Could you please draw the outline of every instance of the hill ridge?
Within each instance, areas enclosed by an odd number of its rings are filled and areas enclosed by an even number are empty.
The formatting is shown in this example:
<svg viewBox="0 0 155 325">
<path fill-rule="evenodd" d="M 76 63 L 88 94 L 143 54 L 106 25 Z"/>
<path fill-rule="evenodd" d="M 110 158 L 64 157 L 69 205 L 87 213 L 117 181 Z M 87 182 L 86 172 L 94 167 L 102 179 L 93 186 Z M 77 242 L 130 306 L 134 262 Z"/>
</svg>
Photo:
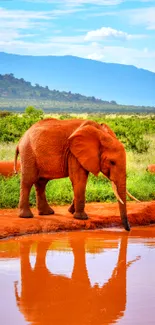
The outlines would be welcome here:
<svg viewBox="0 0 155 325">
<path fill-rule="evenodd" d="M 10 73 L 11 74 L 3 74 L 5 75 L 0 74 L 0 97 L 17 99 L 21 98 L 38 99 L 42 98 L 48 100 L 53 100 L 69 102 L 85 102 L 96 103 L 107 104 L 112 103 L 117 105 L 118 104 L 114 101 L 109 102 L 98 99 L 93 96 L 86 96 L 79 94 L 74 94 L 70 91 L 68 92 L 56 90 L 52 90 L 47 86 L 44 87 L 37 84 L 34 86 L 28 81 L 24 80 L 24 78 L 20 78 L 20 79 L 15 77 L 14 74 Z"/>
<path fill-rule="evenodd" d="M 23 78 L 30 81 L 34 85 L 37 83 L 43 87 L 47 86 L 51 89 L 58 89 L 61 91 L 76 93 L 89 97 L 99 98 L 105 101 L 109 102 L 113 100 L 120 104 L 126 105 L 155 106 L 155 73 L 151 71 L 136 67 L 133 65 L 128 65 L 117 63 L 108 63 L 80 57 L 67 55 L 65 56 L 36 56 L 13 54 L 2 52 L 0 52 L 0 74 L 4 74 L 13 73 L 18 78 Z"/>
</svg>

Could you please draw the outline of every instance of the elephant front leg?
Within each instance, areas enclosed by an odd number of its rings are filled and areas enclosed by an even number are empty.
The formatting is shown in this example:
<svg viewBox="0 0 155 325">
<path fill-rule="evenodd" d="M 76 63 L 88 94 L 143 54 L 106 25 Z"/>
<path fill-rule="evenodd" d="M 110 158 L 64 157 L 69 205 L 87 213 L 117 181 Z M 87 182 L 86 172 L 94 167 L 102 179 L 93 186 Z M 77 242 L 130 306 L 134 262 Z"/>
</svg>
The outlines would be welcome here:
<svg viewBox="0 0 155 325">
<path fill-rule="evenodd" d="M 73 201 L 69 208 L 68 207 L 68 211 L 72 214 L 74 214 L 75 210 L 74 199 Z"/>
<path fill-rule="evenodd" d="M 85 206 L 85 194 L 86 184 L 87 183 L 83 184 L 83 180 L 81 184 L 80 182 L 74 185 L 73 184 L 74 194 L 74 201 L 75 211 L 73 215 L 74 218 L 76 219 L 87 220 L 88 218 L 88 217 L 84 210 Z"/>
<path fill-rule="evenodd" d="M 69 174 L 73 187 L 74 195 L 74 199 L 68 211 L 72 213 L 74 218 L 82 220 L 84 220 L 88 219 L 88 217 L 84 210 L 85 206 L 85 197 L 86 185 L 88 176 L 88 172 L 82 168 L 78 162 L 76 160 L 76 164 L 73 168 L 71 165 L 69 172 Z"/>
<path fill-rule="evenodd" d="M 36 193 L 36 198 L 38 211 L 39 215 L 47 215 L 54 214 L 54 210 L 50 207 L 46 199 L 45 191 L 46 185 L 48 181 L 47 179 L 41 178 L 35 183 Z"/>
</svg>

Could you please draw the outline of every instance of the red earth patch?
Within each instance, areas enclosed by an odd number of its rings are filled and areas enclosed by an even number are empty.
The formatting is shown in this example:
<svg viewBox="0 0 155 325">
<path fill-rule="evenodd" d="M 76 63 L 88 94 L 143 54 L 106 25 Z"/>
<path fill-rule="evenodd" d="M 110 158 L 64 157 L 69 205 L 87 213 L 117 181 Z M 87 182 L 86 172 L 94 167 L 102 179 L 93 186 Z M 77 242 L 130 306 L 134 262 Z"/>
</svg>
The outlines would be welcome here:
<svg viewBox="0 0 155 325">
<path fill-rule="evenodd" d="M 18 236 L 28 234 L 42 233 L 62 231 L 97 229 L 97 228 L 122 227 L 121 220 L 119 212 L 118 203 L 88 203 L 85 210 L 89 216 L 89 220 L 80 220 L 74 219 L 72 215 L 68 211 L 68 206 L 54 206 L 55 213 L 54 215 L 44 216 L 39 216 L 37 212 L 36 208 L 31 208 L 34 214 L 34 218 L 30 219 L 23 219 L 18 217 L 18 209 L 0 209 L 0 239 L 12 236 Z M 150 202 L 139 202 L 141 203 L 129 202 L 127 204 L 128 218 L 131 226 L 140 226 L 149 225 L 155 223 L 155 200 Z"/>
</svg>

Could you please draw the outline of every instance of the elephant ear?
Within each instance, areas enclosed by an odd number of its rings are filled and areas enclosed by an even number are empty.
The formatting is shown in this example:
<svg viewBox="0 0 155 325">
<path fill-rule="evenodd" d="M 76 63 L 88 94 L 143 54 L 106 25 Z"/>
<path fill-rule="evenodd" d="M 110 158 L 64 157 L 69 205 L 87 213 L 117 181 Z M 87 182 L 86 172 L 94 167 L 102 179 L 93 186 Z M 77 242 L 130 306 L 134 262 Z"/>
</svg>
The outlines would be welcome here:
<svg viewBox="0 0 155 325">
<path fill-rule="evenodd" d="M 72 153 L 77 159 L 82 166 L 83 168 L 97 176 L 100 170 L 100 135 L 99 133 L 101 132 L 91 125 L 86 125 L 88 126 L 82 126 L 77 129 L 69 138 L 69 144 L 70 150 Z"/>
<path fill-rule="evenodd" d="M 100 125 L 102 126 L 102 130 L 108 133 L 115 138 L 116 138 L 116 135 L 113 131 L 107 124 L 103 123 Z"/>
</svg>

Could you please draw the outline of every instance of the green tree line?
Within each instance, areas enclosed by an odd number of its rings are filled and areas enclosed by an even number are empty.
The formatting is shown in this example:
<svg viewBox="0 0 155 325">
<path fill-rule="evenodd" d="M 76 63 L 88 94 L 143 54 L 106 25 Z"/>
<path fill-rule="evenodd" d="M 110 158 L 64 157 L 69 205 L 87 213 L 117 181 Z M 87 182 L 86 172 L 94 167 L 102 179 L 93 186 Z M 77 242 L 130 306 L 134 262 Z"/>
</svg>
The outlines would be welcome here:
<svg viewBox="0 0 155 325">
<path fill-rule="evenodd" d="M 155 132 L 155 116 L 147 116 L 140 119 L 138 115 L 128 116 L 128 118 L 124 118 L 118 115 L 113 119 L 102 114 L 97 114 L 93 115 L 89 114 L 87 118 L 95 121 L 99 123 L 107 123 L 113 130 L 116 134 L 119 139 L 123 142 L 127 150 L 134 150 L 140 153 L 147 151 L 149 147 L 149 141 L 145 137 L 146 133 L 151 134 Z M 17 142 L 26 130 L 33 124 L 39 120 L 45 118 L 45 114 L 42 110 L 38 110 L 31 106 L 30 106 L 25 109 L 24 114 L 12 114 L 8 112 L 0 111 L 0 142 Z M 74 118 L 68 114 L 64 114 L 58 116 L 61 119 Z"/>
</svg>

